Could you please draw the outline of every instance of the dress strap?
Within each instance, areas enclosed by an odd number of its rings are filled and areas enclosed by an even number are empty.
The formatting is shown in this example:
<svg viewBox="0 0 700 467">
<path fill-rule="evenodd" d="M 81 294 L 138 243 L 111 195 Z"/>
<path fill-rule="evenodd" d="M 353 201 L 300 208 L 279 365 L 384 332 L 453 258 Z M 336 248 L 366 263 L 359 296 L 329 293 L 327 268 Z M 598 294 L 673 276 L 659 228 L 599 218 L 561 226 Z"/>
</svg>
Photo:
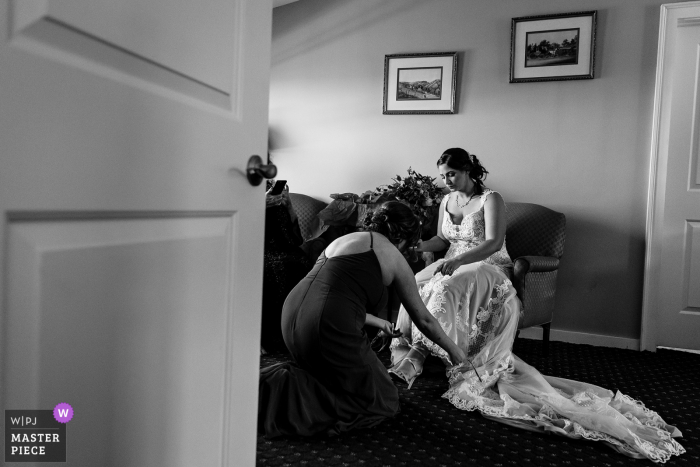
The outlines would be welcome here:
<svg viewBox="0 0 700 467">
<path fill-rule="evenodd" d="M 370 250 L 374 249 L 373 248 L 373 238 L 372 231 L 368 232 L 370 233 Z"/>
<path fill-rule="evenodd" d="M 480 204 L 483 209 L 483 207 L 487 198 L 490 194 L 495 193 L 494 191 L 489 189 L 485 189 L 480 198 L 481 202 Z"/>
</svg>

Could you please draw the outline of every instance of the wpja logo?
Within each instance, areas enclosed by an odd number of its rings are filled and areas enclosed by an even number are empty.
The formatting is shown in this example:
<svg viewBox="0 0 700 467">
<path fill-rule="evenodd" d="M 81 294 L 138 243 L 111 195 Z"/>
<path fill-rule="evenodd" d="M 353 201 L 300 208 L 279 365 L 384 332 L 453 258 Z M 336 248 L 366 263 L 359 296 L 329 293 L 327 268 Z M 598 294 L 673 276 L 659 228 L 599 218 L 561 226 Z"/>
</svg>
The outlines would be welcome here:
<svg viewBox="0 0 700 467">
<path fill-rule="evenodd" d="M 66 462 L 66 425 L 73 417 L 73 409 L 68 403 L 60 403 L 52 410 L 5 410 L 5 462 Z"/>
</svg>

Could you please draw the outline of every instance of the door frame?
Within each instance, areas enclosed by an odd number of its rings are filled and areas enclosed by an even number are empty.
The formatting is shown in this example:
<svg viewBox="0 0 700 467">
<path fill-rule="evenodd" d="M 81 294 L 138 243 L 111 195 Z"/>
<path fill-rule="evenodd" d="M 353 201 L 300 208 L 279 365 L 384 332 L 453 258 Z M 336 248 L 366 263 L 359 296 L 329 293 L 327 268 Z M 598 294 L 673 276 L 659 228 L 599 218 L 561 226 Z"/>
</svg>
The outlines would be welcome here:
<svg viewBox="0 0 700 467">
<path fill-rule="evenodd" d="M 675 35 L 668 33 L 673 30 L 673 22 L 683 16 L 685 11 L 698 10 L 692 17 L 700 23 L 700 0 L 680 3 L 664 4 L 660 6 L 660 17 L 655 90 L 654 99 L 647 207 L 646 232 L 646 243 L 640 345 L 640 350 L 656 351 L 658 339 L 657 331 L 659 294 L 656 286 L 662 260 L 661 241 L 663 225 L 668 157 L 671 89 L 672 82 L 670 74 L 672 72 L 673 56 L 672 51 L 675 44 Z"/>
</svg>

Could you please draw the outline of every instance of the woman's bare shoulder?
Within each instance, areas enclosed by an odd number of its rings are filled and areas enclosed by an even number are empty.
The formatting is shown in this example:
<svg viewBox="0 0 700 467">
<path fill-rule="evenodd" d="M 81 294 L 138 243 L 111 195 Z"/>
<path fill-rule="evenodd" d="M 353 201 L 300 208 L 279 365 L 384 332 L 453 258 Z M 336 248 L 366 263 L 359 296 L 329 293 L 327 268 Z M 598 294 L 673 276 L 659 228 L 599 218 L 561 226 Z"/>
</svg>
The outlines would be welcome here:
<svg viewBox="0 0 700 467">
<path fill-rule="evenodd" d="M 359 253 L 359 252 L 369 250 L 370 241 L 369 236 L 366 232 L 353 232 L 338 238 L 326 247 L 326 257 L 329 258 L 341 255 Z"/>
<path fill-rule="evenodd" d="M 405 258 L 398 248 L 385 237 L 381 235 L 379 235 L 377 240 L 375 240 L 374 249 L 380 262 L 381 263 L 393 269 L 395 269 L 400 263 L 405 262 Z"/>
<path fill-rule="evenodd" d="M 484 197 L 484 203 L 493 204 L 503 205 L 505 204 L 502 196 L 499 192 L 491 190 L 487 190 L 482 196 Z"/>
</svg>

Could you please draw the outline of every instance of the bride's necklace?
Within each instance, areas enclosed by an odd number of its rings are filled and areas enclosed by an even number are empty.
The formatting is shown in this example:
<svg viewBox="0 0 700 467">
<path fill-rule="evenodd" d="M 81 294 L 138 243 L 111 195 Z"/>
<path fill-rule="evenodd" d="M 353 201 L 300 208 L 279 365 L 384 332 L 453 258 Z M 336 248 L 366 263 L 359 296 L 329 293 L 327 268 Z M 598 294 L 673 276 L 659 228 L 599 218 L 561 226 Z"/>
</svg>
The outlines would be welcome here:
<svg viewBox="0 0 700 467">
<path fill-rule="evenodd" d="M 469 204 L 474 197 L 476 193 L 476 190 L 474 190 L 472 194 L 466 202 L 464 205 L 460 204 L 457 196 L 455 196 L 455 202 L 459 208 L 463 209 L 464 208 Z"/>
</svg>

